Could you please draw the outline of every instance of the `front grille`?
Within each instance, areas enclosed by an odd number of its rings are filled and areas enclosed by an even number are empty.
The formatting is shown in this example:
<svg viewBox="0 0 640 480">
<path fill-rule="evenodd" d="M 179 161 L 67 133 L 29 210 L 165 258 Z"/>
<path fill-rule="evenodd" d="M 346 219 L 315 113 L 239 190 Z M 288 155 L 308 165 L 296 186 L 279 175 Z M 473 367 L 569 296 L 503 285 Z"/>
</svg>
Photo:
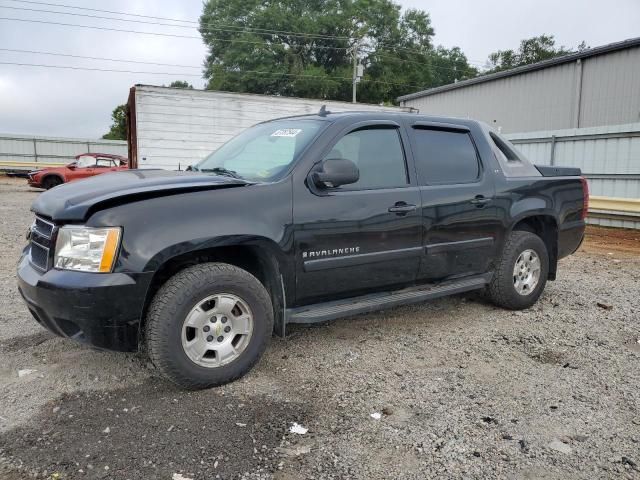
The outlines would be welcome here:
<svg viewBox="0 0 640 480">
<path fill-rule="evenodd" d="M 47 221 L 37 216 L 34 223 L 34 229 L 40 234 L 50 239 L 52 235 L 54 227 L 54 224 Z"/>
<path fill-rule="evenodd" d="M 30 261 L 33 266 L 43 271 L 47 271 L 51 266 L 53 241 L 55 230 L 54 224 L 40 217 L 36 217 L 35 221 L 31 228 L 30 237 Z"/>
</svg>

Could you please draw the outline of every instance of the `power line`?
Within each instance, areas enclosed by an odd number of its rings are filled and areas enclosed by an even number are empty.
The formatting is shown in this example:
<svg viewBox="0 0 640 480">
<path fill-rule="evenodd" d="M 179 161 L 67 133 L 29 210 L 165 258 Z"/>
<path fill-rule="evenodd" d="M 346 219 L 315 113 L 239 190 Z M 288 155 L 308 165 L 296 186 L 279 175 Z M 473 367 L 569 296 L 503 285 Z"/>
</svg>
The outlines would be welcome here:
<svg viewBox="0 0 640 480">
<path fill-rule="evenodd" d="M 363 52 L 369 55 L 382 57 L 401 62 L 410 63 L 429 67 L 434 69 L 452 71 L 457 72 L 463 74 L 467 73 L 476 76 L 479 72 L 474 71 L 474 70 L 460 69 L 435 65 L 429 62 L 423 62 L 412 60 L 404 59 L 380 53 L 374 51 L 372 52 Z"/>
<path fill-rule="evenodd" d="M 124 59 L 120 58 L 104 57 L 88 56 L 73 54 L 69 54 L 57 52 L 1 48 L 0 46 L 0 51 L 19 53 L 24 53 L 40 55 L 56 56 L 81 59 L 127 63 L 147 65 L 163 66 L 183 68 L 202 68 L 204 66 L 164 63 Z M 422 62 L 418 62 L 380 54 L 376 54 L 375 52 L 366 52 L 382 56 L 402 62 L 406 62 L 429 66 L 430 68 L 454 71 L 461 73 L 474 73 L 476 72 L 460 70 L 447 67 L 443 67 Z"/>
<path fill-rule="evenodd" d="M 267 34 L 271 35 L 276 34 L 283 34 L 291 36 L 309 37 L 321 39 L 352 40 L 352 37 L 344 36 L 328 35 L 289 31 L 267 29 L 255 27 L 248 27 L 209 23 L 201 23 L 197 21 L 163 17 L 159 17 L 114 11 L 52 3 L 23 0 L 6 0 L 15 2 L 68 8 L 105 13 L 168 21 L 189 23 L 194 26 L 184 25 L 177 25 L 116 18 L 82 14 L 76 13 L 34 9 L 23 7 L 16 7 L 4 6 L 0 8 L 48 13 L 54 13 L 66 15 L 72 15 L 93 18 L 115 20 L 169 26 L 183 28 L 188 28 L 207 27 L 207 29 L 225 31 L 224 29 L 236 29 L 226 31 L 245 31 L 253 33 Z"/>
<path fill-rule="evenodd" d="M 201 77 L 201 74 L 172 72 L 140 71 L 102 68 L 60 65 L 0 61 L 0 65 L 8 65 L 34 67 L 76 70 L 93 71 L 117 73 L 143 74 L 183 76 L 194 77 Z M 327 76 L 323 76 L 304 74 L 297 74 L 251 70 L 225 70 L 220 73 L 229 74 L 252 74 L 291 77 L 338 80 L 352 82 L 352 77 Z M 362 78 L 361 82 L 377 83 L 381 84 L 407 86 L 418 88 L 426 88 L 419 85 Z"/>
<path fill-rule="evenodd" d="M 0 48 L 0 51 L 19 53 L 23 53 L 56 56 L 83 59 L 117 62 L 161 66 L 166 66 L 184 68 L 204 68 L 201 66 L 174 64 L 153 62 L 121 59 L 105 57 L 83 56 L 81 55 L 69 54 L 54 52 L 36 51 L 30 50 L 16 49 Z"/>
<path fill-rule="evenodd" d="M 194 39 L 203 40 L 200 36 L 185 35 L 177 34 L 144 31 L 121 29 L 109 27 L 73 24 L 40 20 L 5 17 L 0 17 L 0 20 L 14 21 L 32 23 L 47 24 L 61 26 L 85 28 L 90 29 L 106 31 L 111 31 L 127 33 L 132 33 L 168 37 Z M 264 45 L 263 41 L 236 39 L 230 39 L 212 38 L 211 40 L 235 43 L 255 44 Z M 331 50 L 348 50 L 350 47 L 335 47 L 318 45 L 314 45 L 313 48 Z"/>
<path fill-rule="evenodd" d="M 167 72 L 137 71 L 128 70 L 110 69 L 91 67 L 69 66 L 61 65 L 41 64 L 17 62 L 8 62 L 0 61 L 0 64 L 5 65 L 25 66 L 34 67 L 38 67 L 60 69 L 83 70 L 89 71 L 110 72 L 121 73 L 144 74 L 169 75 L 202 77 L 200 74 L 187 73 Z"/>
<path fill-rule="evenodd" d="M 203 27 L 207 27 L 206 30 L 213 30 L 235 32 L 247 32 L 270 35 L 277 34 L 283 34 L 294 36 L 322 39 L 349 40 L 352 41 L 353 37 L 345 36 L 329 35 L 290 31 L 275 30 L 253 27 L 239 26 L 209 23 L 201 23 L 197 21 L 137 14 L 126 12 L 100 9 L 55 3 L 30 0 L 5 0 L 13 2 L 57 7 L 136 17 L 175 22 L 189 23 L 195 26 Z M 48 13 L 54 13 L 66 15 L 73 15 L 93 18 L 142 23 L 183 28 L 194 28 L 187 25 L 178 25 L 139 21 L 109 17 L 105 17 L 47 10 L 40 10 L 34 9 L 3 6 L 2 8 L 10 8 L 16 10 L 23 10 Z M 390 44 L 380 43 L 379 46 L 403 50 L 413 53 L 423 54 L 425 52 L 415 49 L 395 46 Z M 466 59 L 467 63 L 474 64 L 483 67 L 486 62 L 476 60 Z"/>
</svg>

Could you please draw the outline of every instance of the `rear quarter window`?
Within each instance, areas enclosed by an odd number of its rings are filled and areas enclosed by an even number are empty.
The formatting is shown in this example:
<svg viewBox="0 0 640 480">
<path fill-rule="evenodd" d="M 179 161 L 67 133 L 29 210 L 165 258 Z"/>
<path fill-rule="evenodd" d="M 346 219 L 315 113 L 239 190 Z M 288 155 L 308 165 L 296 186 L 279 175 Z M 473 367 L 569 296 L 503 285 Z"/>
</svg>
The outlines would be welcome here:
<svg viewBox="0 0 640 480">
<path fill-rule="evenodd" d="M 537 176 L 541 176 L 540 172 L 519 152 L 516 149 L 509 141 L 493 132 L 488 134 L 493 152 L 505 176 L 510 177 Z"/>
</svg>

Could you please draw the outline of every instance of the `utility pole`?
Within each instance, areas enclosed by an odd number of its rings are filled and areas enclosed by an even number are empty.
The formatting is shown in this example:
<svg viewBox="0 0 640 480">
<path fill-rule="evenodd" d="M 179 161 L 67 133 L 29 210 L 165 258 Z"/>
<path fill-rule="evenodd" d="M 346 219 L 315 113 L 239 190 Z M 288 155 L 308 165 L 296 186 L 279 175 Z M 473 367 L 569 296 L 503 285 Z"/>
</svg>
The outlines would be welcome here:
<svg viewBox="0 0 640 480">
<path fill-rule="evenodd" d="M 352 92 L 352 103 L 357 103 L 356 97 L 357 91 L 357 83 L 359 83 L 361 78 L 363 74 L 363 66 L 358 63 L 358 55 L 360 40 L 357 40 L 352 48 L 353 64 Z"/>
</svg>

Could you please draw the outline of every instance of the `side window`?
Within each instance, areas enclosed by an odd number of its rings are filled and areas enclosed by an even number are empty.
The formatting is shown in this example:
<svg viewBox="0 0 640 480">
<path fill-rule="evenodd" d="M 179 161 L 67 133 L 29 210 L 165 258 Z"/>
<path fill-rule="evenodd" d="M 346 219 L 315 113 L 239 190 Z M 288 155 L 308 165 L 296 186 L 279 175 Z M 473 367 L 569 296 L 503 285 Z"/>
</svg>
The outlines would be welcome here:
<svg viewBox="0 0 640 480">
<path fill-rule="evenodd" d="M 406 186 L 408 182 L 405 159 L 399 133 L 396 128 L 371 128 L 352 132 L 346 135 L 336 143 L 325 159 L 334 158 L 342 158 L 350 160 L 358 166 L 360 174 L 359 182 L 345 186 L 344 190 L 359 190 L 389 188 Z"/>
<path fill-rule="evenodd" d="M 490 131 L 489 135 L 493 143 L 493 148 L 494 154 L 499 163 L 504 175 L 508 177 L 531 176 L 541 176 L 540 172 L 524 157 L 518 152 L 509 141 Z"/>
<path fill-rule="evenodd" d="M 81 156 L 79 157 L 78 157 L 75 163 L 78 168 L 91 168 L 95 166 L 96 164 L 96 158 L 92 156 Z"/>
<path fill-rule="evenodd" d="M 96 167 L 101 168 L 110 168 L 113 166 L 113 162 L 109 159 L 105 158 L 97 158 Z"/>
<path fill-rule="evenodd" d="M 480 166 L 478 156 L 471 137 L 467 132 L 414 128 L 412 133 L 415 140 L 416 151 L 414 152 L 419 185 L 470 183 L 476 181 L 480 174 Z"/>
<path fill-rule="evenodd" d="M 496 135 L 494 133 L 490 133 L 490 136 L 498 150 L 495 154 L 499 157 L 503 157 L 500 159 L 504 161 L 515 162 L 519 162 L 520 159 L 514 150 L 509 147 L 505 142 Z"/>
</svg>

